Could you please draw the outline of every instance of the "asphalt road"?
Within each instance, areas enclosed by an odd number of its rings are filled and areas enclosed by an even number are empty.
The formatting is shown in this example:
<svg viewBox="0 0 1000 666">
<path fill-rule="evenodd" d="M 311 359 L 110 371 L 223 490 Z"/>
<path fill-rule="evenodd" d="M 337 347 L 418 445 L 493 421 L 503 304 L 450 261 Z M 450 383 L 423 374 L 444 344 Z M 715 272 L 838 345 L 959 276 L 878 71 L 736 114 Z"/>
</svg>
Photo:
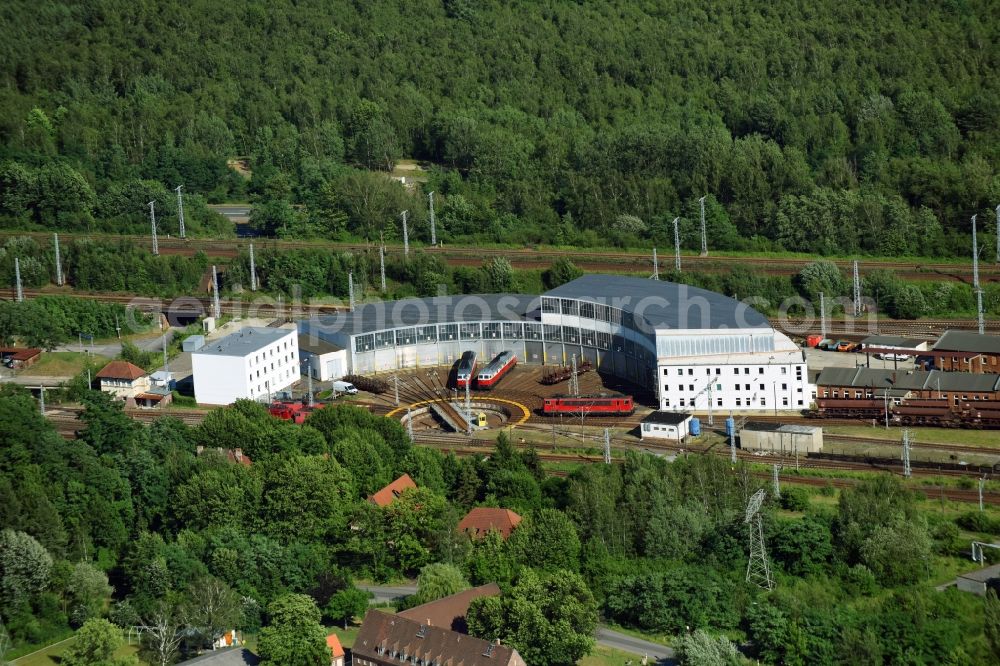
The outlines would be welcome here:
<svg viewBox="0 0 1000 666">
<path fill-rule="evenodd" d="M 648 656 L 650 663 L 668 664 L 674 655 L 672 648 L 617 632 L 602 626 L 597 629 L 596 640 L 598 645 L 615 649 L 640 656 Z M 358 587 L 373 594 L 372 604 L 387 603 L 394 601 L 398 598 L 416 593 L 417 587 L 412 585 L 384 586 L 360 585 Z"/>
</svg>

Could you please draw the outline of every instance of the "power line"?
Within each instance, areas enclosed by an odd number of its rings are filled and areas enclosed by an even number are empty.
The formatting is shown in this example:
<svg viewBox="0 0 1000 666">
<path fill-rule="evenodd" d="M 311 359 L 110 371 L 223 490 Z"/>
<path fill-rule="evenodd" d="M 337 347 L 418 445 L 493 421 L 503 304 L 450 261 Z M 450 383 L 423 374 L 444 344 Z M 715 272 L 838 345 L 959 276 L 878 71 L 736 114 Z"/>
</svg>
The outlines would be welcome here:
<svg viewBox="0 0 1000 666">
<path fill-rule="evenodd" d="M 150 211 L 152 242 L 152 255 L 158 255 L 158 247 L 157 232 L 155 216 L 155 201 L 150 201 L 148 204 Z"/>
<path fill-rule="evenodd" d="M 183 199 L 181 190 L 184 185 L 178 185 L 175 189 L 177 193 L 178 212 L 179 230 L 179 237 L 183 239 L 185 238 L 185 225 L 183 205 Z"/>
</svg>

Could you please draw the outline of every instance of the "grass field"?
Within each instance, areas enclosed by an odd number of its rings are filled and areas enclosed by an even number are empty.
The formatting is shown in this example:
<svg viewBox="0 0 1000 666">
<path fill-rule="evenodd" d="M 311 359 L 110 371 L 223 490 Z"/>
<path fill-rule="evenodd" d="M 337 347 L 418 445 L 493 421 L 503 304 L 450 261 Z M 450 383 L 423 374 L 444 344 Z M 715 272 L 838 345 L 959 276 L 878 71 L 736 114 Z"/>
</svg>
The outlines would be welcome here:
<svg viewBox="0 0 1000 666">
<path fill-rule="evenodd" d="M 43 352 L 38 361 L 28 368 L 20 372 L 20 376 L 31 377 L 72 377 L 82 372 L 86 369 L 88 361 L 96 368 L 103 366 L 108 359 L 104 357 L 80 352 Z"/>
<path fill-rule="evenodd" d="M 16 659 L 11 662 L 13 666 L 54 666 L 60 663 L 59 657 L 72 643 L 75 637 L 71 637 L 60 642 L 38 651 Z M 119 657 L 133 655 L 138 652 L 138 645 L 125 645 L 114 654 Z"/>
<path fill-rule="evenodd" d="M 910 428 L 911 441 L 919 443 L 935 443 L 990 447 L 1000 447 L 1000 432 L 987 430 L 946 429 L 942 428 L 916 428 Z M 832 425 L 824 427 L 824 433 L 830 435 L 841 434 L 839 435 L 885 439 L 897 443 L 901 442 L 901 429 L 897 428 L 886 429 L 881 427 Z"/>
</svg>

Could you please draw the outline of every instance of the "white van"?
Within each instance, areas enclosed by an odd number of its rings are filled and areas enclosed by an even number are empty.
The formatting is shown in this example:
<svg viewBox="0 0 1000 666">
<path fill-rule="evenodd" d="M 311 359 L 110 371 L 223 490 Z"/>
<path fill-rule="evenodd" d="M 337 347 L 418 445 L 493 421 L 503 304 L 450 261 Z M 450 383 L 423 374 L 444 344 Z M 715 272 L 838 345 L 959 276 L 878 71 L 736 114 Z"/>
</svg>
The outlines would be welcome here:
<svg viewBox="0 0 1000 666">
<path fill-rule="evenodd" d="M 903 361 L 907 360 L 912 357 L 907 355 L 890 353 L 883 354 L 878 354 L 877 357 L 883 360 L 898 361 Z"/>
<path fill-rule="evenodd" d="M 352 383 L 344 381 L 334 381 L 332 384 L 333 391 L 340 393 L 353 394 L 357 394 L 358 390 Z"/>
</svg>

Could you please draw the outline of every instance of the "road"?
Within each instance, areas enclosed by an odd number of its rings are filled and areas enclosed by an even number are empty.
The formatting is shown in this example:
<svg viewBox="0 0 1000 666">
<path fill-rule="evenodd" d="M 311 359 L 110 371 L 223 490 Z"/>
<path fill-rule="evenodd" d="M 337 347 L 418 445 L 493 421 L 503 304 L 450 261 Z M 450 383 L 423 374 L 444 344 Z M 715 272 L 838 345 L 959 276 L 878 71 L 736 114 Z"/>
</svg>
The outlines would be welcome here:
<svg viewBox="0 0 1000 666">
<path fill-rule="evenodd" d="M 600 626 L 597 631 L 596 638 L 596 644 L 640 656 L 648 656 L 652 663 L 668 664 L 673 658 L 675 652 L 669 647 L 638 638 Z M 373 604 L 390 603 L 402 597 L 416 593 L 418 588 L 414 585 L 381 586 L 367 585 L 358 585 L 360 589 L 368 591 L 374 595 L 369 602 Z"/>
<path fill-rule="evenodd" d="M 53 351 L 64 352 L 77 352 L 86 351 L 96 355 L 111 358 L 118 356 L 121 351 L 121 342 L 114 342 L 94 344 L 84 340 L 82 348 L 79 340 L 56 347 Z M 158 336 L 146 338 L 135 341 L 136 346 L 143 351 L 162 351 L 162 336 Z M 166 333 L 168 346 L 171 342 L 174 334 L 173 329 L 168 329 Z"/>
</svg>

